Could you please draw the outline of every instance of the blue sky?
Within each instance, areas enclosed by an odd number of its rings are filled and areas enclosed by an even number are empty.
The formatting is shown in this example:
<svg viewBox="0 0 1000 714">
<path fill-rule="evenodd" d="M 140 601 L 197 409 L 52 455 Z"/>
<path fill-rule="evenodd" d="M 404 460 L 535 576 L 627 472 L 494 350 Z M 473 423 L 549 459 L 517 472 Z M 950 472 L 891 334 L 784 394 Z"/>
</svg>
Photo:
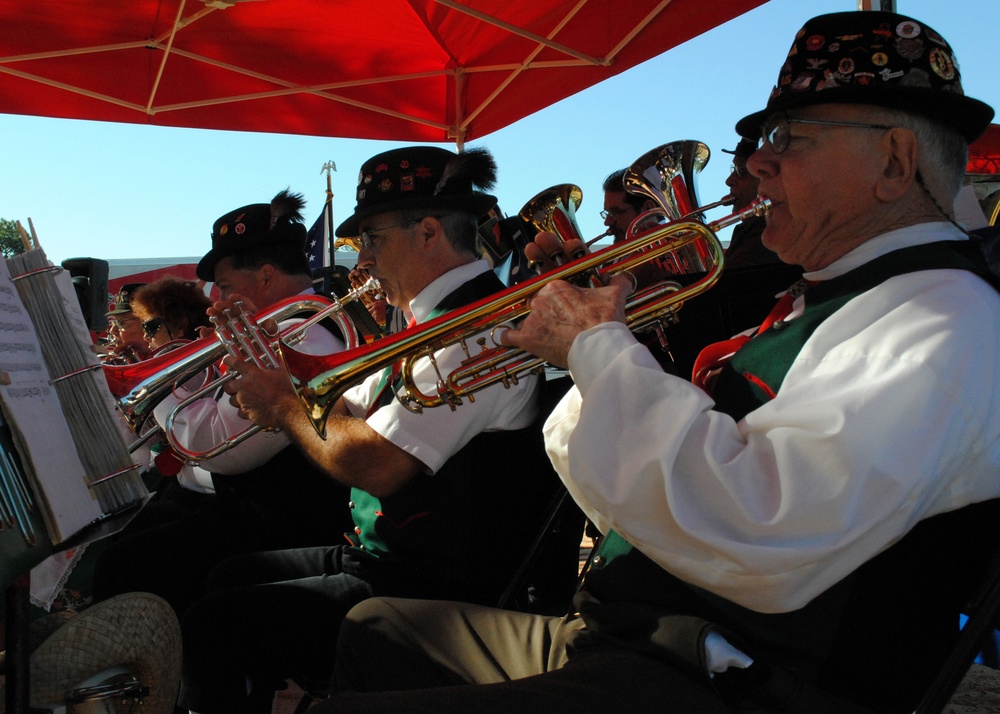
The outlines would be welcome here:
<svg viewBox="0 0 1000 714">
<path fill-rule="evenodd" d="M 219 215 L 247 203 L 265 202 L 286 186 L 306 195 L 308 223 L 320 212 L 326 194 L 322 164 L 333 159 L 339 171 L 332 176 L 337 224 L 351 213 L 358 168 L 371 155 L 401 145 L 394 142 L 184 129 L 0 115 L 3 165 L 0 175 L 0 217 L 33 222 L 48 257 L 55 262 L 80 255 L 107 259 L 200 256 L 209 249 L 211 225 Z M 734 121 L 763 106 L 796 30 L 812 15 L 857 9 L 856 0 L 770 0 L 765 5 L 654 59 L 468 145 L 490 148 L 499 164 L 498 198 L 501 211 L 511 216 L 538 191 L 558 183 L 576 183 L 584 192 L 577 220 L 586 238 L 603 233 L 601 180 L 661 143 L 684 139 L 703 140 L 712 150 L 712 159 L 697 180 L 702 204 L 723 197 L 731 158 L 720 150 L 735 145 Z M 968 94 L 1000 108 L 995 29 L 1000 23 L 1000 2 L 992 0 L 897 0 L 897 10 L 927 23 L 952 42 Z"/>
</svg>

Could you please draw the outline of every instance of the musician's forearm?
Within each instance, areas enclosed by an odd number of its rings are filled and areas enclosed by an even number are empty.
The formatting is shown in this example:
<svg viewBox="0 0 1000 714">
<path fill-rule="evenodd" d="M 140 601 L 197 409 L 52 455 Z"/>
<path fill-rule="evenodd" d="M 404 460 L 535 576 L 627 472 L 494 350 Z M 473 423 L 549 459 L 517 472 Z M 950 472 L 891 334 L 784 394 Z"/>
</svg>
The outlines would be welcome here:
<svg viewBox="0 0 1000 714">
<path fill-rule="evenodd" d="M 296 402 L 296 410 L 284 412 L 281 427 L 312 461 L 329 476 L 350 487 L 360 488 L 377 497 L 381 497 L 392 494 L 413 477 L 423 466 L 420 462 L 373 430 L 363 419 L 350 416 L 338 409 L 326 421 L 326 440 L 319 437 L 301 406 Z"/>
</svg>

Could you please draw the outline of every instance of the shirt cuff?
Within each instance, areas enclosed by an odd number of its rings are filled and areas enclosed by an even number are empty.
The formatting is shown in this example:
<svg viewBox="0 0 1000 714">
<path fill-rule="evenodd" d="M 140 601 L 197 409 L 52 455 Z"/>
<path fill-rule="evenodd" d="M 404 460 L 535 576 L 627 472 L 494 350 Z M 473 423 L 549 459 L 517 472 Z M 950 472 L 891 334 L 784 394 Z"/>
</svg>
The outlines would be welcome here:
<svg viewBox="0 0 1000 714">
<path fill-rule="evenodd" d="M 606 322 L 581 332 L 574 340 L 567 357 L 568 366 L 576 386 L 583 395 L 604 369 L 625 350 L 639 344 L 627 326 L 619 322 Z"/>
</svg>

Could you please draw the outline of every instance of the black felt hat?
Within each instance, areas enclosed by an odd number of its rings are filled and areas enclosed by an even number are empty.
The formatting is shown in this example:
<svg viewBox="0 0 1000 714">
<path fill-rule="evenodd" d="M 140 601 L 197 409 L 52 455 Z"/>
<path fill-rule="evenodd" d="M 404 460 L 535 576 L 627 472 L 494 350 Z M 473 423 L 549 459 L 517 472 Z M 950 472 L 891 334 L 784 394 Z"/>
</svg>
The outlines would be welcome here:
<svg viewBox="0 0 1000 714">
<path fill-rule="evenodd" d="M 408 210 L 462 210 L 473 214 L 478 218 L 484 216 L 497 202 L 495 197 L 482 192 L 492 188 L 496 179 L 496 166 L 492 156 L 487 150 L 479 148 L 456 154 L 445 149 L 423 146 L 411 146 L 385 152 L 371 158 L 362 165 L 358 182 L 356 207 L 353 214 L 336 229 L 336 237 L 349 237 L 359 235 L 359 221 L 366 217 L 391 211 Z"/>
<path fill-rule="evenodd" d="M 743 117 L 735 127 L 741 136 L 756 136 L 762 122 L 774 112 L 823 103 L 867 104 L 906 111 L 935 120 L 957 131 L 970 143 L 982 134 L 995 114 L 989 105 L 964 95 L 957 61 L 950 46 L 941 35 L 920 21 L 894 13 L 874 11 L 850 11 L 819 16 L 809 20 L 796 36 L 765 109 Z"/>
<path fill-rule="evenodd" d="M 736 157 L 747 158 L 756 151 L 758 144 L 757 140 L 746 137 L 742 137 L 733 150 L 723 149 L 721 151 L 732 155 Z"/>
<path fill-rule="evenodd" d="M 198 277 L 207 282 L 213 282 L 215 267 L 219 261 L 228 256 L 282 242 L 290 242 L 304 251 L 307 237 L 307 230 L 303 223 L 302 210 L 305 204 L 301 194 L 293 194 L 286 189 L 275 196 L 270 203 L 250 204 L 229 212 L 214 222 L 212 237 L 212 249 L 199 261 L 196 271 Z"/>
</svg>

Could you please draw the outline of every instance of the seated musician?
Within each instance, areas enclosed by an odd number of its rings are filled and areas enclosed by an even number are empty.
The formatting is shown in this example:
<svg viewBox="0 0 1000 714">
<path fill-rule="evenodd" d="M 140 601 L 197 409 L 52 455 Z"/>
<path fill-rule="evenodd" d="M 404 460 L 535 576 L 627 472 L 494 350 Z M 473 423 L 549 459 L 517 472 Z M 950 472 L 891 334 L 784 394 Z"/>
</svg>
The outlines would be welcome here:
<svg viewBox="0 0 1000 714">
<path fill-rule="evenodd" d="M 108 321 L 108 342 L 110 363 L 133 363 L 148 358 L 150 354 L 139 319 L 133 315 L 131 303 L 135 293 L 146 284 L 142 283 L 130 283 L 121 287 L 114 297 L 106 316 Z"/>
<path fill-rule="evenodd" d="M 180 614 L 205 591 L 209 570 L 221 560 L 238 553 L 332 542 L 350 525 L 349 490 L 326 477 L 282 434 L 261 433 L 199 465 L 209 472 L 215 496 L 181 516 L 117 539 L 103 552 L 96 565 L 94 577 L 95 597 L 100 600 L 128 591 L 152 592 L 166 599 Z M 315 294 L 304 249 L 307 234 L 301 218 L 302 196 L 283 191 L 269 203 L 247 205 L 221 216 L 214 224 L 211 250 L 198 262 L 197 273 L 202 280 L 215 282 L 224 297 L 235 291 L 264 308 L 287 297 Z M 248 424 L 220 391 L 206 395 L 178 414 L 173 433 L 185 449 L 202 452 L 244 430 Z M 342 340 L 320 324 L 309 330 L 297 349 L 318 355 L 342 350 Z M 158 404 L 153 414 L 162 427 L 169 413 L 189 392 L 181 385 Z M 148 329 L 163 335 L 167 328 L 147 322 Z M 156 462 L 162 471 L 167 460 L 162 457 Z"/>
<path fill-rule="evenodd" d="M 765 108 L 740 120 L 737 131 L 763 137 L 747 164 L 773 205 L 762 240 L 786 262 L 805 267 L 806 289 L 780 302 L 792 311 L 745 343 L 721 368 L 711 392 L 664 373 L 625 327 L 622 284 L 588 290 L 553 281 L 533 298 L 531 315 L 502 339 L 569 368 L 576 384 L 546 422 L 546 447 L 573 497 L 607 535 L 568 618 L 547 618 L 450 603 L 374 598 L 354 608 L 340 631 L 336 681 L 342 693 L 312 708 L 313 713 L 406 712 L 549 713 L 553 711 L 704 712 L 911 712 L 954 641 L 967 580 L 981 577 L 996 541 L 1000 451 L 1000 297 L 953 213 L 970 143 L 987 128 L 994 111 L 963 94 L 956 62 L 948 42 L 924 23 L 892 13 L 855 11 L 815 17 L 799 32 Z"/>
<path fill-rule="evenodd" d="M 189 281 L 173 276 L 166 276 L 137 289 L 132 298 L 131 308 L 145 340 L 149 356 L 156 355 L 189 341 L 199 339 L 199 328 L 211 328 L 207 312 L 212 303 L 195 281 Z M 214 494 L 211 473 L 196 464 L 182 464 L 172 457 L 164 440 L 152 445 L 153 461 L 160 479 L 155 485 L 146 482 L 157 494 L 126 527 L 125 532 L 132 532 L 183 514 L 204 504 L 206 495 Z"/>
<path fill-rule="evenodd" d="M 780 258 L 762 244 L 761 235 L 766 223 L 764 217 L 752 217 L 734 227 L 725 256 L 725 265 L 727 270 L 738 268 L 779 262 Z M 739 209 L 747 208 L 757 197 L 760 179 L 749 171 L 746 160 L 756 151 L 758 142 L 756 138 L 741 137 L 734 150 L 721 150 L 733 155 L 731 171 L 725 183 L 734 199 L 734 208 Z"/>
<path fill-rule="evenodd" d="M 254 554 L 231 559 L 212 571 L 213 590 L 188 610 L 183 619 L 184 661 L 181 704 L 198 713 L 269 712 L 274 692 L 288 678 L 325 689 L 333 671 L 333 644 L 342 618 L 355 603 L 372 596 L 441 597 L 495 603 L 510 578 L 492 583 L 491 574 L 505 571 L 499 560 L 521 557 L 538 527 L 527 522 L 544 501 L 537 469 L 550 469 L 542 448 L 537 399 L 540 389 L 537 376 L 523 379 L 508 389 L 497 383 L 452 410 L 443 406 L 414 413 L 394 398 L 397 386 L 393 370 L 377 371 L 342 394 L 326 422 L 326 440 L 319 438 L 284 373 L 226 360 L 241 376 L 226 387 L 242 410 L 257 424 L 280 428 L 334 479 L 352 488 L 353 529 L 346 544 L 327 547 Z M 418 333 L 421 323 L 503 289 L 487 262 L 477 257 L 477 219 L 495 205 L 495 198 L 482 192 L 494 184 L 496 167 L 490 153 L 480 148 L 457 155 L 444 149 L 417 146 L 390 150 L 362 164 L 355 211 L 337 230 L 337 235 L 360 236 L 359 268 L 378 279 L 389 304 L 409 311 L 417 324 L 399 335 Z M 437 374 L 426 358 L 414 364 L 415 382 L 423 392 L 436 395 Z M 455 344 L 434 353 L 442 375 L 454 369 L 466 354 Z"/>
</svg>

